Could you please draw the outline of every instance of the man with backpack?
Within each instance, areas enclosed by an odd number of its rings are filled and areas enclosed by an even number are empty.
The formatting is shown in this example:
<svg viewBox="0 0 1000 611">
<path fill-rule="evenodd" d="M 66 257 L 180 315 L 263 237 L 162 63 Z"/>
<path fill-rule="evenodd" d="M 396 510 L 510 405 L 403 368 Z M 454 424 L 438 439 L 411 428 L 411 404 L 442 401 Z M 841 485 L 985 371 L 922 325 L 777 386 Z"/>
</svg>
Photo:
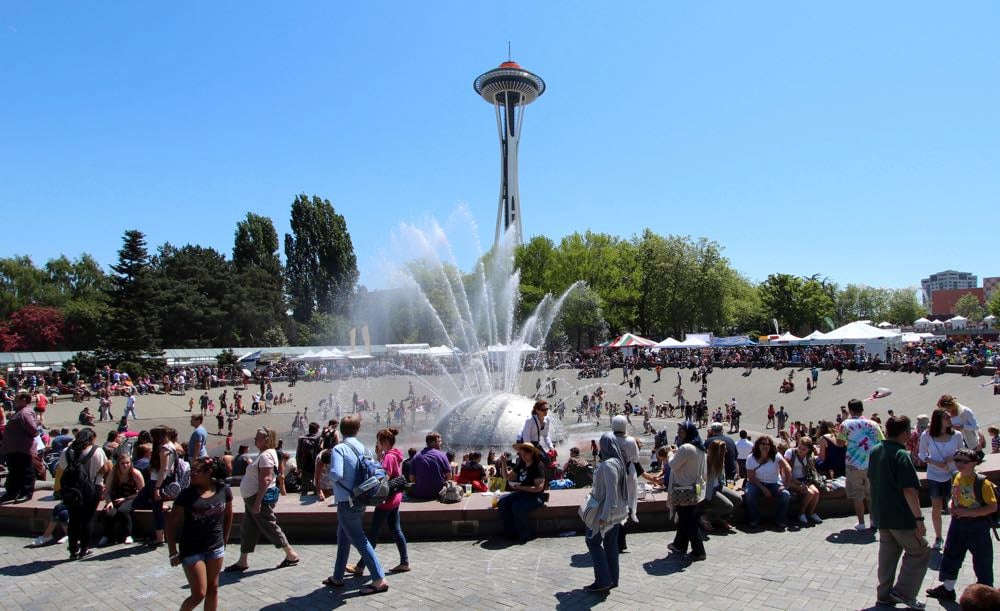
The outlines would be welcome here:
<svg viewBox="0 0 1000 611">
<path fill-rule="evenodd" d="M 58 465 L 62 470 L 60 485 L 61 502 L 68 508 L 70 517 L 68 531 L 70 560 L 91 556 L 90 544 L 92 536 L 91 527 L 103 489 L 104 476 L 112 467 L 102 448 L 95 445 L 96 434 L 93 429 L 85 428 L 78 432 L 73 442 L 63 452 Z"/>
<path fill-rule="evenodd" d="M 310 489 L 315 488 L 314 481 L 316 460 L 322 448 L 322 439 L 319 434 L 320 427 L 317 422 L 310 422 L 308 426 L 308 433 L 298 439 L 295 458 L 297 466 L 301 473 L 301 494 L 306 495 Z"/>
<path fill-rule="evenodd" d="M 336 560 L 332 576 L 323 581 L 324 585 L 335 588 L 343 587 L 347 563 L 352 545 L 357 549 L 372 577 L 372 582 L 361 588 L 360 593 L 366 595 L 384 592 L 389 588 L 384 572 L 364 531 L 363 522 L 366 503 L 358 499 L 357 486 L 365 482 L 360 479 L 369 475 L 367 466 L 374 461 L 363 445 L 356 437 L 360 429 L 361 419 L 357 414 L 349 414 L 340 421 L 340 431 L 343 441 L 335 446 L 332 451 L 330 475 L 334 488 L 334 496 L 337 503 L 338 541 Z"/>
</svg>

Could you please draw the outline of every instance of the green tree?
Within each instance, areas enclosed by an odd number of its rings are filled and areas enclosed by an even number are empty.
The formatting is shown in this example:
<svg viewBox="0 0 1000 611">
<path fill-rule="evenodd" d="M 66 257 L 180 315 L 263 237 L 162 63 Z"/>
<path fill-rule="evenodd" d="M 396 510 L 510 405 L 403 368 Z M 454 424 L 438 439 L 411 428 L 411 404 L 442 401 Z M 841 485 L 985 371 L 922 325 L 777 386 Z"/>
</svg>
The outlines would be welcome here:
<svg viewBox="0 0 1000 611">
<path fill-rule="evenodd" d="M 809 332 L 820 327 L 824 318 L 834 315 L 834 305 L 833 300 L 823 282 L 815 278 L 804 278 L 787 274 L 771 274 L 759 287 L 761 298 L 770 317 L 776 318 L 783 329 L 796 333 Z"/>
<path fill-rule="evenodd" d="M 560 314 L 556 322 L 559 331 L 565 334 L 572 348 L 578 350 L 595 345 L 604 339 L 608 332 L 608 326 L 602 315 L 601 301 L 596 292 L 585 285 L 574 290 L 566 297 Z"/>
<path fill-rule="evenodd" d="M 926 316 L 927 312 L 925 308 L 921 305 L 918 299 L 915 287 L 891 290 L 888 302 L 888 312 L 886 318 L 890 322 L 901 325 L 911 325 L 919 318 Z"/>
<path fill-rule="evenodd" d="M 248 212 L 246 218 L 238 223 L 235 233 L 232 261 L 235 275 L 231 299 L 240 306 L 231 311 L 234 341 L 238 345 L 273 345 L 265 342 L 264 338 L 268 331 L 281 325 L 286 317 L 286 309 L 283 274 L 278 252 L 279 244 L 277 233 L 270 218 Z"/>
<path fill-rule="evenodd" d="M 990 314 L 996 317 L 1000 318 L 1000 290 L 996 290 L 992 295 L 989 300 L 987 304 L 987 308 Z"/>
<path fill-rule="evenodd" d="M 103 360 L 115 363 L 122 361 L 140 362 L 148 356 L 159 355 L 161 351 L 158 314 L 156 310 L 157 296 L 144 234 L 137 230 L 127 230 L 123 237 L 123 244 L 118 253 L 118 262 L 113 266 L 108 296 L 110 305 L 109 316 L 99 347 L 99 355 Z"/>
<path fill-rule="evenodd" d="M 981 322 L 984 316 L 984 309 L 977 296 L 972 293 L 966 293 L 959 298 L 954 307 L 954 313 L 964 317 L 973 322 Z"/>
<path fill-rule="evenodd" d="M 756 336 L 765 334 L 770 325 L 758 287 L 743 276 L 733 270 L 725 283 L 726 291 L 724 306 L 724 334 L 742 334 Z"/>
<path fill-rule="evenodd" d="M 0 319 L 6 319 L 15 311 L 27 305 L 34 303 L 47 303 L 42 294 L 46 281 L 44 272 L 36 267 L 29 256 L 15 256 L 7 258 L 0 258 Z"/>
<path fill-rule="evenodd" d="M 232 309 L 240 306 L 233 298 L 234 274 L 230 263 L 223 254 L 211 248 L 188 245 L 177 248 L 168 243 L 160 247 L 152 262 L 157 292 L 156 307 L 163 344 L 172 347 L 203 347 L 238 344 L 232 325 Z"/>
<path fill-rule="evenodd" d="M 350 235 L 344 217 L 336 212 L 329 201 L 314 195 L 311 200 L 303 194 L 296 197 L 291 207 L 291 234 L 285 234 L 286 286 L 295 320 L 306 323 L 316 311 L 344 316 L 348 315 L 351 298 L 355 290 L 358 278 L 356 259 Z"/>
</svg>

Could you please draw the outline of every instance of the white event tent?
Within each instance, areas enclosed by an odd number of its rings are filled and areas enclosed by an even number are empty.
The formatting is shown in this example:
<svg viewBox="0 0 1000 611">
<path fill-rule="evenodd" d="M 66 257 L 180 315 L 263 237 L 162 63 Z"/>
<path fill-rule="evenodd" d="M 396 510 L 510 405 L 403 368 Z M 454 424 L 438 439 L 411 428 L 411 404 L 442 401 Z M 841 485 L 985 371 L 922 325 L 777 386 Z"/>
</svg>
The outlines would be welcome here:
<svg viewBox="0 0 1000 611">
<path fill-rule="evenodd" d="M 671 337 L 668 337 L 658 343 L 652 348 L 657 350 L 662 349 L 670 349 L 679 346 L 681 342 Z"/>
<path fill-rule="evenodd" d="M 827 335 L 817 329 L 811 333 L 803 338 L 802 339 L 806 341 L 818 340 L 823 338 Z"/>
<path fill-rule="evenodd" d="M 779 338 L 769 340 L 770 345 L 771 344 L 779 343 L 783 344 L 801 341 L 803 338 L 798 337 L 794 335 L 790 332 L 786 332 L 778 337 Z"/>
<path fill-rule="evenodd" d="M 684 341 L 679 343 L 676 347 L 679 348 L 689 348 L 693 349 L 709 347 L 710 344 L 699 338 L 695 337 L 688 337 Z"/>
<path fill-rule="evenodd" d="M 925 328 L 931 325 L 932 323 L 930 320 L 924 317 L 921 317 L 914 321 L 913 325 L 917 328 Z"/>
<path fill-rule="evenodd" d="M 967 324 L 968 320 L 965 316 L 957 315 L 948 320 L 947 323 L 951 324 L 952 328 L 958 329 L 965 328 Z"/>
<path fill-rule="evenodd" d="M 902 334 L 891 330 L 880 329 L 862 321 L 856 321 L 845 325 L 828 333 L 821 339 L 813 340 L 814 344 L 826 345 L 831 344 L 848 344 L 861 345 L 867 353 L 883 354 L 888 346 L 898 347 L 902 342 Z"/>
</svg>

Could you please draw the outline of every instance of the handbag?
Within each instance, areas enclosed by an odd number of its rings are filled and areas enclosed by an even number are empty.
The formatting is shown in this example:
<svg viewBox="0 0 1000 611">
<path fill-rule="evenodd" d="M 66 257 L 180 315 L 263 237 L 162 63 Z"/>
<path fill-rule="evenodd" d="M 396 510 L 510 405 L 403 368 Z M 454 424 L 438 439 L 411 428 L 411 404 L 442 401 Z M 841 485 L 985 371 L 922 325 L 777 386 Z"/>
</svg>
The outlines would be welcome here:
<svg viewBox="0 0 1000 611">
<path fill-rule="evenodd" d="M 456 503 L 461 501 L 464 496 L 464 488 L 459 484 L 453 481 L 446 481 L 443 487 L 439 493 L 439 501 L 443 503 Z"/>
<path fill-rule="evenodd" d="M 698 484 L 692 484 L 690 485 L 676 485 L 669 490 L 668 497 L 669 503 L 674 506 L 692 506 L 698 504 Z"/>
<path fill-rule="evenodd" d="M 578 515 L 582 521 L 589 530 L 593 531 L 596 524 L 597 511 L 599 507 L 599 502 L 589 492 L 578 508 Z"/>
</svg>

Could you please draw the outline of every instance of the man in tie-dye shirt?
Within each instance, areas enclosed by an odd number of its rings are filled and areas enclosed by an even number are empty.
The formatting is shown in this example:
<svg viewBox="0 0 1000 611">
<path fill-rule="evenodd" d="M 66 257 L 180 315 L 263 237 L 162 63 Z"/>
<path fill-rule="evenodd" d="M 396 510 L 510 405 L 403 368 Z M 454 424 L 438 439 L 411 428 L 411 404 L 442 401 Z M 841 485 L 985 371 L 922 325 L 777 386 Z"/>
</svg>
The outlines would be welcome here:
<svg viewBox="0 0 1000 611">
<path fill-rule="evenodd" d="M 846 446 L 846 497 L 853 501 L 858 521 L 855 530 L 865 530 L 865 501 L 870 499 L 870 490 L 867 471 L 871 452 L 885 437 L 878 423 L 863 417 L 863 402 L 857 399 L 851 399 L 848 404 L 849 418 L 841 423 L 838 430 L 838 445 Z"/>
</svg>

